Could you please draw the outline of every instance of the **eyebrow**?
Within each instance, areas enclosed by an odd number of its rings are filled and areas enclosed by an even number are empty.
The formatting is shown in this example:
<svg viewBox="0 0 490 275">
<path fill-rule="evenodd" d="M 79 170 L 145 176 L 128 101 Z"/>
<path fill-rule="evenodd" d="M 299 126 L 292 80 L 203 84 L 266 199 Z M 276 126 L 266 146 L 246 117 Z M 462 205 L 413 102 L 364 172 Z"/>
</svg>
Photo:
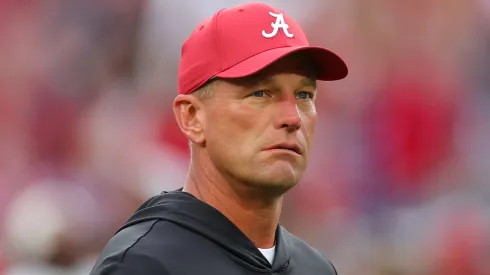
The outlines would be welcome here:
<svg viewBox="0 0 490 275">
<path fill-rule="evenodd" d="M 252 85 L 249 86 L 262 85 L 268 85 L 274 82 L 274 76 L 268 76 L 264 78 L 256 78 L 251 81 L 251 82 Z M 300 82 L 301 88 L 307 87 L 311 87 L 315 89 L 317 88 L 316 80 L 314 78 L 308 77 L 304 77 Z"/>
<path fill-rule="evenodd" d="M 303 87 L 311 87 L 315 89 L 317 88 L 317 85 L 316 80 L 310 77 L 305 77 L 307 78 L 303 78 L 300 83 L 301 83 L 302 88 Z"/>
</svg>

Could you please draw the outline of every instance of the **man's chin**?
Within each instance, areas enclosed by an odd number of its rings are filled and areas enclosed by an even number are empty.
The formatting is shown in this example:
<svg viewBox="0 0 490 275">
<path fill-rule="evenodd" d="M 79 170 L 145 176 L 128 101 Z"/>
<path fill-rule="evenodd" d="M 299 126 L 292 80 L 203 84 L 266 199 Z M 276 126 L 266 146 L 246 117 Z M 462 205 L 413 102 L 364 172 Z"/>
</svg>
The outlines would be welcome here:
<svg viewBox="0 0 490 275">
<path fill-rule="evenodd" d="M 299 181 L 299 177 L 291 174 L 287 175 L 283 174 L 275 177 L 270 177 L 264 178 L 255 182 L 251 183 L 257 191 L 269 196 L 281 196 L 283 195 L 295 186 L 296 186 Z"/>
</svg>

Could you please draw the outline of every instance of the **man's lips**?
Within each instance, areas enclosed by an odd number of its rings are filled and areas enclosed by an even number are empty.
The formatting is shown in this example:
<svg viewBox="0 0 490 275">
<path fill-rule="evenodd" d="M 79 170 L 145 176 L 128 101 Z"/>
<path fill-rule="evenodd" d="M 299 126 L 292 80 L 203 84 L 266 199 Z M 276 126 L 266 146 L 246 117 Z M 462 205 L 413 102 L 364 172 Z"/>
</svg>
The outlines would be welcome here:
<svg viewBox="0 0 490 275">
<path fill-rule="evenodd" d="M 293 152 L 299 155 L 302 155 L 303 152 L 302 151 L 300 147 L 300 146 L 295 143 L 280 143 L 275 145 L 274 145 L 267 148 L 263 151 L 282 149 L 283 150 L 288 150 Z"/>
</svg>

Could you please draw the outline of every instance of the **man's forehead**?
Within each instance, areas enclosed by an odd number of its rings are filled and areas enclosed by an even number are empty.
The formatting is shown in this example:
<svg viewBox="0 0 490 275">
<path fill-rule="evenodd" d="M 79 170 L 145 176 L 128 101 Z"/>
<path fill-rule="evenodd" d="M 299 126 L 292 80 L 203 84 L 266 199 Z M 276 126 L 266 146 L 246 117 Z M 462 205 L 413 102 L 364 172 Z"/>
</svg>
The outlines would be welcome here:
<svg viewBox="0 0 490 275">
<path fill-rule="evenodd" d="M 304 53 L 298 52 L 300 53 L 294 53 L 278 60 L 274 62 L 265 68 L 261 70 L 258 74 L 268 75 L 273 74 L 280 72 L 288 72 L 300 74 L 311 78 L 315 78 L 316 73 L 316 69 L 313 64 L 311 57 Z"/>
<path fill-rule="evenodd" d="M 273 63 L 267 67 L 252 75 L 237 79 L 238 83 L 245 86 L 252 86 L 260 84 L 271 84 L 275 82 L 279 74 L 295 74 L 301 77 L 300 84 L 306 86 L 316 86 L 316 70 L 312 62 L 309 62 L 309 59 L 301 55 L 292 55 L 279 60 Z"/>
</svg>

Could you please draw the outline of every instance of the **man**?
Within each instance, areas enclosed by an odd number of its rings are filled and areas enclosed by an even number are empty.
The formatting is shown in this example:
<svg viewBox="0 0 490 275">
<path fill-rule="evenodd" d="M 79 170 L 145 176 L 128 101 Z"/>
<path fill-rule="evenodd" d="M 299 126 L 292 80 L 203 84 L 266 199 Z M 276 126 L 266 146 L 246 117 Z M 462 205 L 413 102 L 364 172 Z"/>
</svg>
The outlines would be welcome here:
<svg viewBox="0 0 490 275">
<path fill-rule="evenodd" d="M 220 11 L 197 27 L 183 45 L 179 74 L 179 90 L 173 106 L 176 119 L 182 131 L 190 141 L 191 161 L 188 178 L 183 189 L 156 196 L 144 203 L 110 241 L 95 265 L 91 275 L 117 275 L 136 274 L 183 275 L 198 274 L 202 275 L 269 274 L 297 275 L 336 274 L 335 267 L 317 251 L 285 230 L 279 223 L 283 195 L 298 183 L 306 167 L 311 148 L 317 115 L 315 110 L 316 80 L 332 81 L 344 78 L 347 74 L 347 66 L 337 55 L 323 48 L 310 47 L 300 27 L 289 17 L 279 10 L 261 3 L 250 3 Z"/>
</svg>

